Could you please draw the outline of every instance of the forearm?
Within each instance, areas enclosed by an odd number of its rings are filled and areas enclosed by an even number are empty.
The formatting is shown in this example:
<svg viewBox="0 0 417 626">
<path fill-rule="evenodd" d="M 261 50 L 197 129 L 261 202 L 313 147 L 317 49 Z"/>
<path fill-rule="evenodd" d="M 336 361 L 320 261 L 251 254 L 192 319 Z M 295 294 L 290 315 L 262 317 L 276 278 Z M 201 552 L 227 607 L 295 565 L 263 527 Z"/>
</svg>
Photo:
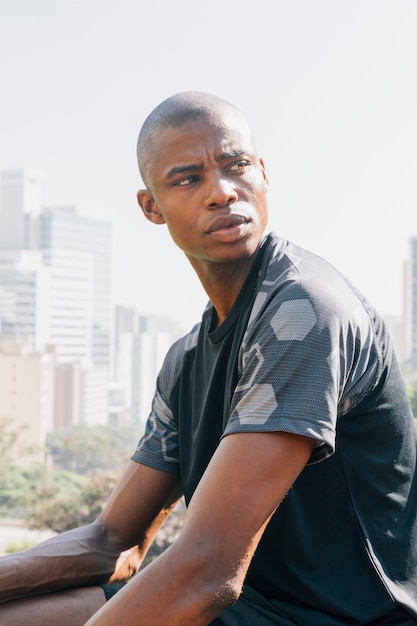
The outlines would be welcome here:
<svg viewBox="0 0 417 626">
<path fill-rule="evenodd" d="M 98 524 L 92 524 L 56 536 L 23 552 L 0 558 L 0 602 L 73 587 L 87 586 L 104 582 L 108 579 L 113 572 L 118 555 L 126 546 L 121 546 L 109 541 L 104 527 Z"/>
<path fill-rule="evenodd" d="M 175 545 L 171 547 L 140 572 L 87 622 L 86 626 L 150 626 L 156 626 L 192 624 L 196 626 L 207 626 L 228 606 L 237 601 L 241 588 L 241 582 L 234 578 L 220 575 L 217 567 L 208 559 L 212 556 L 207 549 L 205 558 L 199 558 L 193 550 L 190 555 L 184 555 L 184 551 L 178 551 Z"/>
<path fill-rule="evenodd" d="M 309 458 L 315 444 L 313 440 L 288 433 L 245 433 L 227 436 L 223 439 L 191 499 L 182 532 L 176 542 L 149 566 L 140 572 L 112 599 L 89 620 L 86 626 L 166 626 L 181 626 L 185 624 L 204 626 L 211 623 L 225 608 L 238 600 L 249 565 L 267 524 Z M 245 471 L 247 463 L 251 468 L 251 472 Z"/>
</svg>

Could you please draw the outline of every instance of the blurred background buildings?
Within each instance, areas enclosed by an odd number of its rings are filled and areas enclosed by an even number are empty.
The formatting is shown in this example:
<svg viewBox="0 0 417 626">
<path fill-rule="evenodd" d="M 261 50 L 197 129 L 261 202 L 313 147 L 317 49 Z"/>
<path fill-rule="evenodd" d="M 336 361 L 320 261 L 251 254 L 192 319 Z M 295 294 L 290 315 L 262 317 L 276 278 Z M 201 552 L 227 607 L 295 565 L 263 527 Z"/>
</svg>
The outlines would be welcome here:
<svg viewBox="0 0 417 626">
<path fill-rule="evenodd" d="M 10 170 L 1 173 L 0 218 L 0 417 L 9 418 L 17 429 L 22 429 L 22 444 L 41 448 L 48 432 L 80 423 L 133 425 L 142 431 L 149 412 L 157 373 L 168 348 L 179 332 L 176 323 L 166 318 L 142 315 L 136 310 L 112 305 L 112 226 L 110 222 L 79 215 L 73 206 L 42 207 L 42 177 L 38 172 L 26 170 Z"/>
</svg>

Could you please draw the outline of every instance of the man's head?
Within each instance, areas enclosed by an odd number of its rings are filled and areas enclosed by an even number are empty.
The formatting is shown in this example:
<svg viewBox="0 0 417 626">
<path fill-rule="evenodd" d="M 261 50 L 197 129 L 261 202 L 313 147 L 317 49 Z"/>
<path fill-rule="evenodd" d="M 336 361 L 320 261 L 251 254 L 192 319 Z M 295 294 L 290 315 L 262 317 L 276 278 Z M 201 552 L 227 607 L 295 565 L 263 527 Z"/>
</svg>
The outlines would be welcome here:
<svg viewBox="0 0 417 626">
<path fill-rule="evenodd" d="M 258 155 L 250 126 L 241 112 L 234 106 L 214 96 L 198 92 L 186 92 L 175 95 L 161 103 L 145 121 L 138 140 L 138 158 L 141 175 L 146 187 L 138 192 L 138 202 L 146 218 L 156 224 L 166 224 L 174 241 L 187 255 L 195 269 L 205 263 L 226 263 L 250 257 L 258 247 L 267 226 L 267 181 L 263 163 Z"/>
<path fill-rule="evenodd" d="M 240 118 L 241 123 L 249 127 L 247 120 L 237 107 L 218 97 L 207 93 L 194 91 L 188 91 L 176 94 L 161 102 L 147 117 L 140 131 L 137 144 L 137 155 L 140 174 L 145 185 L 149 188 L 149 169 L 153 161 L 157 156 L 159 147 L 159 139 L 161 131 L 168 128 L 178 128 L 186 122 L 194 119 L 203 118 L 214 121 L 218 117 L 228 113 Z"/>
</svg>

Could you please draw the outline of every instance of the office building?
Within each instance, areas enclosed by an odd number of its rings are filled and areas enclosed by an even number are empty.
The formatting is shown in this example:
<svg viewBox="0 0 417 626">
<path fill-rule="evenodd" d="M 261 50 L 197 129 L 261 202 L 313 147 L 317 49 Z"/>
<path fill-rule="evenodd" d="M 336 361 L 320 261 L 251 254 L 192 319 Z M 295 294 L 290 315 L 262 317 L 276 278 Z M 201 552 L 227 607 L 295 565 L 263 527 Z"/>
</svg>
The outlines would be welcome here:
<svg viewBox="0 0 417 626">
<path fill-rule="evenodd" d="M 55 346 L 58 363 L 82 362 L 84 366 L 92 366 L 92 259 L 91 255 L 58 248 L 49 248 L 42 251 L 43 265 L 50 270 L 51 291 L 48 313 L 49 343 Z"/>
<path fill-rule="evenodd" d="M 32 348 L 37 351 L 44 351 L 50 339 L 49 316 L 51 289 L 51 278 L 50 269 L 43 264 L 41 252 L 29 250 L 0 250 L 0 335 L 24 335 L 29 338 Z"/>
<path fill-rule="evenodd" d="M 36 238 L 34 223 L 41 210 L 43 187 L 43 182 L 41 174 L 33 170 L 9 170 L 1 173 L 0 214 L 0 250 L 30 249 L 37 246 L 34 237 Z"/>
<path fill-rule="evenodd" d="M 53 431 L 54 421 L 54 379 L 55 357 L 53 352 L 36 353 L 27 337 L 8 335 L 0 337 L 0 378 L 1 382 L 0 405 L 0 418 L 10 421 L 18 438 L 15 449 L 13 449 L 14 461 L 22 465 L 29 464 L 35 460 L 44 461 L 43 447 L 47 433 Z"/>
<path fill-rule="evenodd" d="M 115 344 L 114 365 L 114 379 L 112 383 L 112 423 L 126 423 L 126 416 L 130 415 L 129 423 L 143 429 L 150 411 L 152 400 L 155 390 L 156 379 L 164 358 L 169 348 L 178 337 L 180 333 L 178 324 L 165 316 L 141 315 L 136 309 L 118 306 L 115 310 L 115 327 L 114 340 Z"/>
<path fill-rule="evenodd" d="M 54 250 L 69 251 L 91 255 L 91 361 L 94 367 L 110 368 L 111 314 L 111 273 L 112 233 L 111 223 L 103 220 L 99 220 L 77 214 L 74 207 L 51 207 L 43 209 L 38 219 L 38 225 L 39 247 L 43 250 Z"/>
<path fill-rule="evenodd" d="M 134 336 L 133 347 L 132 378 L 133 376 L 132 395 L 132 406 L 131 410 L 132 418 L 132 423 L 136 424 L 143 430 L 151 409 L 152 398 L 155 392 L 157 375 L 162 364 L 164 358 L 171 344 L 170 334 L 166 332 L 162 332 L 155 328 L 151 322 L 149 329 L 145 326 Z M 144 322 L 148 321 L 145 317 Z"/>
<path fill-rule="evenodd" d="M 54 410 L 54 430 L 65 429 L 80 423 L 83 416 L 81 408 L 81 367 L 79 362 L 73 363 L 56 363 L 55 372 L 55 387 Z"/>
</svg>

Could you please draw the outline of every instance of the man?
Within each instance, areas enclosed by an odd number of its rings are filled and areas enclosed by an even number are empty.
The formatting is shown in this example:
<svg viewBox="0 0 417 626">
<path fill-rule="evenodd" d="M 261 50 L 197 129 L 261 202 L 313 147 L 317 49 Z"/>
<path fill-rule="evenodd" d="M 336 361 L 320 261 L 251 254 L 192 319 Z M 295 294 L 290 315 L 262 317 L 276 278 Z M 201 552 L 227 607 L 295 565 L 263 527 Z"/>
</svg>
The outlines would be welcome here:
<svg viewBox="0 0 417 626">
<path fill-rule="evenodd" d="M 186 92 L 165 100 L 147 118 L 138 139 L 138 159 L 145 188 L 137 193 L 144 216 L 155 224 L 166 224 L 175 243 L 184 251 L 211 300 L 199 325 L 170 349 L 160 373 L 146 432 L 101 516 L 94 524 L 62 534 L 26 552 L 0 560 L 0 598 L 7 603 L 0 607 L 0 624 L 78 624 L 99 625 L 340 626 L 346 624 L 410 626 L 417 623 L 417 554 L 416 431 L 401 376 L 384 323 L 371 306 L 337 271 L 324 261 L 267 231 L 267 178 L 247 121 L 235 107 L 209 94 Z M 184 527 L 178 541 L 104 603 L 116 589 L 104 584 L 112 574 L 119 553 L 137 544 L 141 559 L 167 514 L 183 493 L 188 506 Z"/>
</svg>

